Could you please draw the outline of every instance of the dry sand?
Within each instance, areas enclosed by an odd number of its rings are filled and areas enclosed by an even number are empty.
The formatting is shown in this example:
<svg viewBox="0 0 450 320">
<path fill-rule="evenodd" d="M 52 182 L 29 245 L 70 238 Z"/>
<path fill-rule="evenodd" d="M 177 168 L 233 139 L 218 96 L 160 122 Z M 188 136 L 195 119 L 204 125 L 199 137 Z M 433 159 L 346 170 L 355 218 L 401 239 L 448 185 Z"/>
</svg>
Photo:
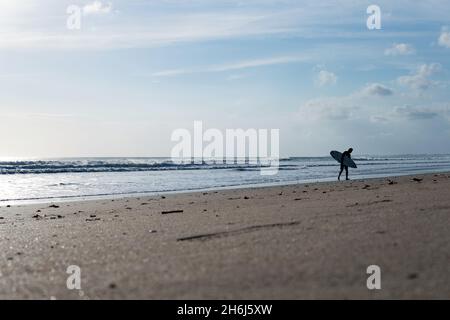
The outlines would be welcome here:
<svg viewBox="0 0 450 320">
<path fill-rule="evenodd" d="M 378 298 L 450 298 L 450 173 L 415 176 L 424 180 L 418 183 L 411 177 L 245 189 L 167 195 L 101 200 L 5 207 L 0 208 L 0 298 L 7 299 L 135 299 L 223 299 Z M 366 286 L 366 267 L 374 264 L 381 267 L 382 290 L 369 291 Z M 68 290 L 66 286 L 68 265 L 81 266 L 82 291 Z M 176 210 L 183 212 L 162 213 Z"/>
</svg>

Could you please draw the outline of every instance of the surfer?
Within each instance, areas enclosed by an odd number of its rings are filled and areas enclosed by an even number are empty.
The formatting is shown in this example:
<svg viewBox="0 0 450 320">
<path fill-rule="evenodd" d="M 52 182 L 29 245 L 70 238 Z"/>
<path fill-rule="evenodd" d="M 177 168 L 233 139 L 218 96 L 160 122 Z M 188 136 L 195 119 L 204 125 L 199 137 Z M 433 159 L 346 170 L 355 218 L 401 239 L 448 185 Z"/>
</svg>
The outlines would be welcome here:
<svg viewBox="0 0 450 320">
<path fill-rule="evenodd" d="M 340 172 L 338 178 L 339 182 L 340 180 L 340 178 L 343 171 L 345 168 L 346 174 L 346 180 L 349 180 L 348 175 L 348 166 L 346 165 L 344 165 L 344 160 L 345 156 L 346 156 L 351 159 L 351 154 L 353 150 L 353 148 L 349 148 L 348 150 L 343 152 L 342 155 L 340 162 L 341 166 L 340 168 Z"/>
</svg>

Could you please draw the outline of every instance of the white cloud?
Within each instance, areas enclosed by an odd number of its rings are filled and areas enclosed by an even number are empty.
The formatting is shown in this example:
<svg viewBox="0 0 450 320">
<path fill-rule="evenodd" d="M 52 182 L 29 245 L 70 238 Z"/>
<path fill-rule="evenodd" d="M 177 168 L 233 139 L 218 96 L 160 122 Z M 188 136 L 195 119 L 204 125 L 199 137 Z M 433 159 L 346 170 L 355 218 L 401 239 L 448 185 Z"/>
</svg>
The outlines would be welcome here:
<svg viewBox="0 0 450 320">
<path fill-rule="evenodd" d="M 165 46 L 177 43 L 198 42 L 205 41 L 265 35 L 272 35 L 292 33 L 297 29 L 298 16 L 297 12 L 277 10 L 273 12 L 260 9 L 250 10 L 230 10 L 208 9 L 189 5 L 171 6 L 168 1 L 157 1 L 162 8 L 168 7 L 166 12 L 146 8 L 152 4 L 146 3 L 141 6 L 146 9 L 137 14 L 124 11 L 119 19 L 107 19 L 95 22 L 95 31 L 82 27 L 81 32 L 71 33 L 67 32 L 53 20 L 46 16 L 50 14 L 46 11 L 35 11 L 33 16 L 19 15 L 13 15 L 17 21 L 17 16 L 22 17 L 19 21 L 6 24 L 13 27 L 5 29 L 3 13 L 0 9 L 0 25 L 2 29 L 2 34 L 0 38 L 0 48 L 89 49 L 108 49 L 144 47 L 148 48 Z M 113 14 L 113 5 L 105 1 L 93 1 L 82 8 L 83 15 L 98 15 Z M 36 26 L 33 21 L 48 21 L 48 23 Z M 19 24 L 22 20 L 31 22 L 26 25 Z M 131 8 L 138 5 L 132 3 Z M 51 14 L 57 15 L 59 11 Z M 45 6 L 41 4 L 38 8 Z M 15 24 L 20 25 L 18 29 Z"/>
<path fill-rule="evenodd" d="M 0 48 L 14 48 L 61 49 L 65 50 L 80 49 L 112 49 L 136 47 L 143 48 L 164 46 L 176 43 L 216 40 L 257 36 L 294 36 L 306 39 L 354 38 L 359 39 L 366 31 L 355 28 L 351 31 L 336 27 L 335 22 L 337 17 L 342 26 L 360 26 L 360 8 L 354 5 L 354 0 L 341 1 L 338 6 L 332 1 L 305 0 L 301 2 L 292 0 L 182 0 L 138 1 L 116 0 L 113 5 L 107 0 L 86 0 L 77 2 L 88 3 L 83 8 L 84 15 L 94 15 L 113 13 L 116 6 L 122 7 L 120 19 L 104 19 L 95 22 L 95 28 L 82 28 L 81 32 L 69 33 L 61 27 L 61 19 L 53 19 L 62 15 L 61 5 L 53 5 L 61 0 L 24 0 L 20 1 L 8 0 L 0 0 L 0 22 L 2 33 L 0 40 Z M 431 5 L 425 0 L 412 7 L 413 11 L 402 17 L 411 24 L 416 18 L 436 20 L 440 16 L 446 22 L 445 5 Z M 417 35 L 417 31 L 405 29 L 386 31 L 376 37 L 411 36 Z M 396 8 L 403 9 L 403 5 L 394 4 L 387 2 L 393 12 Z M 433 35 L 432 31 L 424 30 L 419 33 Z"/>
<path fill-rule="evenodd" d="M 321 87 L 329 85 L 333 85 L 336 84 L 337 80 L 337 76 L 333 73 L 325 70 L 321 70 L 317 75 L 315 82 L 317 86 Z"/>
<path fill-rule="evenodd" d="M 415 89 L 425 90 L 436 84 L 438 82 L 429 79 L 432 75 L 442 70 L 442 66 L 437 63 L 433 63 L 429 64 L 424 64 L 420 66 L 413 74 L 399 77 L 397 80 L 399 84 L 410 87 L 410 88 Z"/>
<path fill-rule="evenodd" d="M 380 115 L 373 115 L 371 116 L 370 117 L 370 121 L 374 123 L 385 123 L 389 121 L 389 120 L 386 116 Z"/>
<path fill-rule="evenodd" d="M 414 120 L 428 120 L 438 118 L 445 119 L 450 122 L 450 104 L 446 103 L 442 104 L 436 104 L 424 106 L 418 105 L 415 106 L 413 105 L 393 106 L 389 111 L 371 116 L 371 121 L 373 122 L 386 123 L 392 121 L 405 120 L 409 121 Z"/>
<path fill-rule="evenodd" d="M 308 100 L 300 106 L 298 116 L 299 114 L 300 119 L 306 122 L 312 121 L 329 120 L 333 121 L 340 120 L 349 120 L 362 117 L 368 117 L 372 109 L 379 107 L 379 102 L 369 98 L 368 96 L 388 96 L 393 94 L 393 90 L 379 83 L 372 83 L 347 95 L 342 96 L 326 97 L 317 98 Z M 381 119 L 381 117 L 375 119 Z"/>
<path fill-rule="evenodd" d="M 449 28 L 444 27 L 442 30 L 438 40 L 439 45 L 448 48 L 450 48 L 450 31 L 447 29 Z"/>
<path fill-rule="evenodd" d="M 322 120 L 347 120 L 351 118 L 354 113 L 358 108 L 357 105 L 351 96 L 345 96 L 343 97 L 327 97 L 311 99 L 307 101 L 300 106 L 298 115 L 301 120 L 306 122 Z"/>
<path fill-rule="evenodd" d="M 381 84 L 377 83 L 371 83 L 373 84 L 369 84 L 364 88 L 363 88 L 362 92 L 364 95 L 385 96 L 389 96 L 393 94 L 393 90 Z"/>
<path fill-rule="evenodd" d="M 107 4 L 100 1 L 95 1 L 93 2 L 88 4 L 83 7 L 83 12 L 85 15 L 96 14 L 105 14 L 110 13 L 112 9 L 112 5 L 110 2 Z"/>
<path fill-rule="evenodd" d="M 215 65 L 193 68 L 185 68 L 165 70 L 156 72 L 151 75 L 157 77 L 165 77 L 181 75 L 186 74 L 201 73 L 222 72 L 238 70 L 257 67 L 273 65 L 293 63 L 298 62 L 302 62 L 307 60 L 307 58 L 302 56 L 283 56 L 279 57 L 275 57 L 260 59 L 248 60 L 232 63 L 219 65 Z"/>
<path fill-rule="evenodd" d="M 401 107 L 395 107 L 394 110 L 394 115 L 399 116 L 397 117 L 405 118 L 409 120 L 425 120 L 434 118 L 439 116 L 439 112 L 435 110 L 428 108 L 412 107 L 408 106 L 405 106 Z"/>
<path fill-rule="evenodd" d="M 385 50 L 384 54 L 387 55 L 393 56 L 402 55 L 410 55 L 415 53 L 415 50 L 413 46 L 409 44 L 403 43 L 394 43 L 391 47 Z"/>
</svg>

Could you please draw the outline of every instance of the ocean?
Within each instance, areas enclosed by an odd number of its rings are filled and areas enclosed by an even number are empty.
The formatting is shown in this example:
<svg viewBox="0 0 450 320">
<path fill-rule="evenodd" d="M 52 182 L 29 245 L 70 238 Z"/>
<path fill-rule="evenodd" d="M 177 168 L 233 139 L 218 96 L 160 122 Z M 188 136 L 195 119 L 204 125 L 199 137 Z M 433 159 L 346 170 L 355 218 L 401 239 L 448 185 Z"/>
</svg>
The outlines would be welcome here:
<svg viewBox="0 0 450 320">
<path fill-rule="evenodd" d="M 259 186 L 336 180 L 340 165 L 329 156 L 324 157 L 295 157 L 280 159 L 278 175 L 261 175 L 259 166 L 247 164 L 175 164 L 168 158 L 77 158 L 0 160 L 0 205 L 86 199 L 106 198 L 129 195 L 152 194 L 253 186 Z M 450 171 L 450 155 L 427 155 L 363 156 L 352 157 L 358 165 L 358 169 L 350 169 L 350 178 L 354 179 L 363 178 L 384 177 L 423 173 Z"/>
</svg>

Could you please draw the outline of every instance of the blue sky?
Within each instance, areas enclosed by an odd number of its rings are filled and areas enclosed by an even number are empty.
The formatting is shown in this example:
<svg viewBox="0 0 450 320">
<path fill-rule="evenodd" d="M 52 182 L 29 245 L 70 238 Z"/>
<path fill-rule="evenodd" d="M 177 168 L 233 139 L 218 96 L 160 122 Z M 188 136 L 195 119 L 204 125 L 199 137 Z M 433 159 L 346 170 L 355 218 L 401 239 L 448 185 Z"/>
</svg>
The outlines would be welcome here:
<svg viewBox="0 0 450 320">
<path fill-rule="evenodd" d="M 450 60 L 450 2 L 437 0 L 411 1 L 383 1 L 199 0 L 122 0 L 110 1 L 20 0 L 0 0 L 0 114 L 2 119 L 0 157 L 111 156 L 168 156 L 173 145 L 170 140 L 171 132 L 178 128 L 192 129 L 194 120 L 202 120 L 206 128 L 280 128 L 281 156 L 327 155 L 330 149 L 345 149 L 350 145 L 360 154 L 450 153 L 450 97 L 449 82 Z M 382 30 L 368 30 L 366 8 L 371 4 L 377 4 L 382 10 Z M 81 30 L 67 30 L 67 6 L 74 4 L 82 9 Z"/>
</svg>

